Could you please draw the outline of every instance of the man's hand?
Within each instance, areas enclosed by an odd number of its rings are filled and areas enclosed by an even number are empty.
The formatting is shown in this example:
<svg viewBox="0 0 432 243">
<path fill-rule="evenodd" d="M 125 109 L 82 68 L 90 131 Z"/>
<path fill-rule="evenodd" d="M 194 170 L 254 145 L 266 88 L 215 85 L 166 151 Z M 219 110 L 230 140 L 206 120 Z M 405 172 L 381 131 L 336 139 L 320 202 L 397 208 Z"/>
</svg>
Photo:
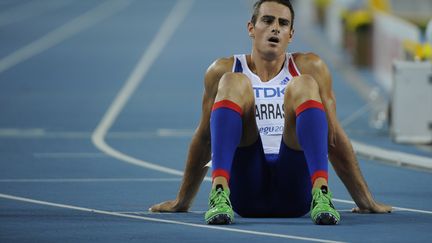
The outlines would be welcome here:
<svg viewBox="0 0 432 243">
<path fill-rule="evenodd" d="M 188 211 L 188 207 L 182 206 L 179 205 L 177 200 L 172 200 L 163 202 L 154 205 L 149 208 L 150 213 L 151 212 L 186 212 Z"/>
<path fill-rule="evenodd" d="M 357 207 L 352 209 L 352 212 L 355 213 L 360 213 L 364 214 L 369 213 L 391 213 L 393 209 L 392 208 L 390 205 L 386 205 L 381 203 L 375 202 L 371 207 L 367 208 L 361 208 Z"/>
</svg>

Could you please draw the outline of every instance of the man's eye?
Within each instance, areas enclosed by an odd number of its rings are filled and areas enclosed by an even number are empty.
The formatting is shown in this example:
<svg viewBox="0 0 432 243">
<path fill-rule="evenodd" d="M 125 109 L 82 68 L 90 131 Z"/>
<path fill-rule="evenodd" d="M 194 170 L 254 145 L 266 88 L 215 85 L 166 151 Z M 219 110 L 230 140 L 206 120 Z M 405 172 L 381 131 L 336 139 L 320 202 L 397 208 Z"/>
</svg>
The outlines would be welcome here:
<svg viewBox="0 0 432 243">
<path fill-rule="evenodd" d="M 280 23 L 279 21 L 280 25 L 285 26 L 289 25 L 289 22 L 287 21 L 280 21 Z"/>
<path fill-rule="evenodd" d="M 267 24 L 269 24 L 273 23 L 274 19 L 274 18 L 269 17 L 265 17 L 261 19 L 263 20 L 262 21 Z"/>
</svg>

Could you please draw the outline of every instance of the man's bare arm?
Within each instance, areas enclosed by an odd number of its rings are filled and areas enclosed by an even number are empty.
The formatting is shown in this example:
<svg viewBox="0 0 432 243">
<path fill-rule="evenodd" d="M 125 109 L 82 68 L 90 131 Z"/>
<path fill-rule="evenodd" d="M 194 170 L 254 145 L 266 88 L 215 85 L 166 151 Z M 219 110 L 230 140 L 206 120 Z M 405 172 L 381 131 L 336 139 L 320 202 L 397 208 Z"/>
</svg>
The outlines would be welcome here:
<svg viewBox="0 0 432 243">
<path fill-rule="evenodd" d="M 348 137 L 338 121 L 336 114 L 336 102 L 332 87 L 332 79 L 329 71 L 325 63 L 317 56 L 313 54 L 306 54 L 300 59 L 300 63 L 303 63 L 301 72 L 312 75 L 318 83 L 320 88 L 320 93 L 323 104 L 325 106 L 329 127 L 329 158 L 337 174 L 340 178 L 358 207 L 352 210 L 353 212 L 368 213 L 382 213 L 389 212 L 393 209 L 390 206 L 378 203 L 374 200 L 365 180 L 362 174 L 352 146 Z"/>
<path fill-rule="evenodd" d="M 388 213 L 392 211 L 392 206 L 382 204 L 375 201 L 360 170 L 358 162 L 348 137 L 338 122 L 336 120 L 335 127 L 335 146 L 329 146 L 329 158 L 336 172 L 346 187 L 358 207 L 353 209 L 353 212 L 360 213 Z"/>
<path fill-rule="evenodd" d="M 225 72 L 230 71 L 230 67 L 232 66 L 232 59 L 219 59 L 210 66 L 206 73 L 204 83 L 205 86 L 202 103 L 202 113 L 199 125 L 195 132 L 190 145 L 182 182 L 179 191 L 175 200 L 166 201 L 152 206 L 149 210 L 153 212 L 185 212 L 189 210 L 203 180 L 208 170 L 205 166 L 211 157 L 210 119 L 211 108 L 212 108 L 217 91 L 219 81 L 221 77 Z"/>
<path fill-rule="evenodd" d="M 180 188 L 177 196 L 175 200 L 166 201 L 152 206 L 149 211 L 156 212 L 185 212 L 189 210 L 204 178 L 207 172 L 207 167 L 204 166 L 210 159 L 210 140 L 206 138 L 206 131 L 200 131 L 200 129 L 206 130 L 206 128 L 198 128 L 193 137 L 189 149 L 185 170 Z"/>
</svg>

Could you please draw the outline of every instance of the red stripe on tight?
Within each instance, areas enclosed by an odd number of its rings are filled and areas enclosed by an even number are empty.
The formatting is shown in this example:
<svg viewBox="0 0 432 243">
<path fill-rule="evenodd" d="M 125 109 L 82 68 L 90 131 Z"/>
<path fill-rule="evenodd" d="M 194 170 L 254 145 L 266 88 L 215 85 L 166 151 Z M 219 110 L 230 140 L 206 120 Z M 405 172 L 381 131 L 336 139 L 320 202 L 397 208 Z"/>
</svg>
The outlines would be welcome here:
<svg viewBox="0 0 432 243">
<path fill-rule="evenodd" d="M 230 176 L 228 172 L 228 171 L 221 169 L 215 169 L 217 170 L 213 170 L 212 175 L 212 180 L 214 180 L 214 178 L 219 177 L 224 177 L 227 181 L 228 182 L 229 182 Z"/>
<path fill-rule="evenodd" d="M 296 69 L 293 62 L 292 58 L 289 59 L 289 63 L 288 65 L 289 71 L 293 77 L 298 76 L 299 76 L 299 74 Z"/>
<path fill-rule="evenodd" d="M 320 170 L 322 171 L 317 171 L 311 176 L 312 184 L 313 186 L 313 184 L 317 178 L 324 178 L 327 182 L 328 180 L 328 173 L 329 172 L 325 171 Z"/>
<path fill-rule="evenodd" d="M 309 100 L 307 101 L 306 101 L 296 108 L 295 113 L 296 111 L 296 116 L 297 116 L 302 112 L 307 109 L 313 108 L 317 108 L 322 110 L 325 111 L 322 103 L 314 100 Z"/>
<path fill-rule="evenodd" d="M 222 100 L 215 103 L 214 104 L 212 108 L 212 112 L 213 111 L 219 108 L 228 108 L 235 111 L 240 114 L 241 117 L 243 114 L 243 112 L 240 106 L 233 102 L 229 100 Z"/>
</svg>

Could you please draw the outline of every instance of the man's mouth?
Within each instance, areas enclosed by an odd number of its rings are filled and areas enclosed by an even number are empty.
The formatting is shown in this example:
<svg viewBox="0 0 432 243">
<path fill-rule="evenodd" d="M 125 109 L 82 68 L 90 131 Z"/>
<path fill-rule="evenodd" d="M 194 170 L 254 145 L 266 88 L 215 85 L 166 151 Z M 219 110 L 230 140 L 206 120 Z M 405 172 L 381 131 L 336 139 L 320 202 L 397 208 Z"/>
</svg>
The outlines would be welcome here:
<svg viewBox="0 0 432 243">
<path fill-rule="evenodd" d="M 268 41 L 274 43 L 279 43 L 280 41 L 278 37 L 275 37 L 273 36 L 269 38 Z"/>
</svg>

